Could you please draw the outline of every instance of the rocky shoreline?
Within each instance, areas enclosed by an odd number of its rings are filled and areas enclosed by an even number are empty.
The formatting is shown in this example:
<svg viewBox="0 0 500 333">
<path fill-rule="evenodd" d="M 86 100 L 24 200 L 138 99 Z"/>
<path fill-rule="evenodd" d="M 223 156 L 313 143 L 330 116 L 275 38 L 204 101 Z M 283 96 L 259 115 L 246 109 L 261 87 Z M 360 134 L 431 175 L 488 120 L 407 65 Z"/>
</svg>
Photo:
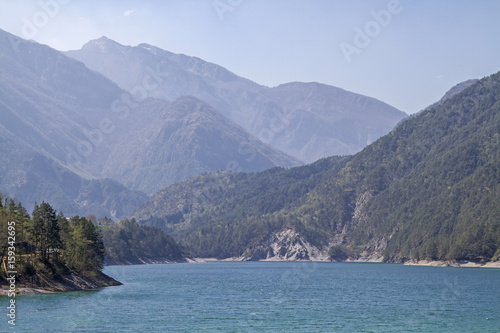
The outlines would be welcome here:
<svg viewBox="0 0 500 333">
<path fill-rule="evenodd" d="M 153 264 L 160 264 L 181 263 L 185 263 L 190 262 L 190 258 L 185 258 L 181 260 L 173 260 L 162 258 L 151 259 L 133 258 L 133 259 L 111 260 L 106 260 L 105 262 L 105 266 L 122 265 L 130 265 Z"/>
<path fill-rule="evenodd" d="M 397 264 L 401 264 L 409 266 L 419 266 L 442 267 L 454 267 L 477 268 L 500 268 L 500 261 L 480 263 L 471 262 L 469 261 L 433 261 L 421 260 L 419 261 L 391 262 Z M 336 262 L 329 259 L 325 259 L 324 257 L 312 258 L 309 260 L 299 259 L 301 260 L 292 260 L 284 258 L 276 258 L 276 257 L 257 260 L 250 260 L 246 257 L 243 256 L 239 257 L 233 257 L 221 259 L 213 258 L 201 258 L 199 257 L 188 260 L 189 263 L 201 263 L 217 261 L 249 261 L 272 262 L 289 262 L 293 261 L 300 262 Z M 382 256 L 373 256 L 369 257 L 362 257 L 355 259 L 349 259 L 340 262 L 351 263 L 392 263 L 390 262 L 386 262 Z"/>
<path fill-rule="evenodd" d="M 467 261 L 437 261 L 422 260 L 418 261 L 408 261 L 404 263 L 404 265 L 417 266 L 445 267 L 456 267 L 477 268 L 500 268 L 500 261 L 480 263 L 473 262 Z"/>
<path fill-rule="evenodd" d="M 123 284 L 101 272 L 99 272 L 88 276 L 74 273 L 49 279 L 45 276 L 37 275 L 31 277 L 31 281 L 20 281 L 16 283 L 16 294 L 43 294 L 59 292 L 73 291 L 92 290 L 110 286 L 117 286 Z M 9 288 L 3 280 L 0 291 L 0 296 L 8 295 Z"/>
</svg>

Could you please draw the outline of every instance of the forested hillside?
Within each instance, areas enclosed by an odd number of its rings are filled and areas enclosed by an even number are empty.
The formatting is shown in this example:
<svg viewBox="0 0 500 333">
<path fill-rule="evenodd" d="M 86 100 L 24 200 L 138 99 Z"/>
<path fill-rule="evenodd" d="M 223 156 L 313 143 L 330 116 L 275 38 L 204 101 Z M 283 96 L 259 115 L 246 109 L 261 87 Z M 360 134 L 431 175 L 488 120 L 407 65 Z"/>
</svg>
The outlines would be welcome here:
<svg viewBox="0 0 500 333">
<path fill-rule="evenodd" d="M 135 221 L 126 219 L 116 223 L 106 218 L 97 219 L 93 214 L 85 218 L 76 216 L 66 219 L 61 213 L 57 213 L 50 204 L 43 202 L 35 207 L 31 216 L 21 204 L 0 194 L 0 285 L 4 286 L 9 271 L 16 271 L 17 288 L 33 288 L 56 291 L 82 289 L 86 289 L 118 284 L 119 283 L 101 272 L 105 264 L 133 264 L 163 262 L 184 262 L 188 252 L 161 230 L 150 226 L 138 225 Z"/>
<path fill-rule="evenodd" d="M 178 238 L 197 256 L 225 257 L 247 255 L 259 248 L 269 246 L 266 240 L 281 230 L 293 229 L 303 238 L 323 251 L 330 249 L 331 257 L 338 260 L 383 256 L 384 260 L 397 262 L 413 259 L 469 260 L 478 261 L 498 260 L 500 252 L 500 72 L 478 82 L 442 104 L 405 121 L 390 133 L 355 155 L 342 158 L 328 158 L 306 166 L 287 170 L 278 168 L 251 174 L 224 173 L 203 175 L 171 186 L 157 193 L 134 214 L 138 221 L 160 227 Z"/>
<path fill-rule="evenodd" d="M 250 174 L 225 172 L 197 176 L 169 187 L 153 196 L 134 216 L 143 223 L 162 228 L 176 239 L 184 241 L 195 256 L 224 257 L 239 255 L 247 248 L 270 233 L 286 226 L 301 228 L 297 221 L 290 218 L 290 210 L 304 199 L 308 192 L 323 181 L 327 174 L 334 172 L 341 164 L 342 158 L 332 158 L 321 160 L 309 166 L 290 169 L 274 168 L 263 172 Z"/>
<path fill-rule="evenodd" d="M 104 262 L 108 265 L 113 264 L 136 264 L 162 262 L 180 262 L 185 261 L 186 253 L 184 249 L 171 237 L 158 228 L 137 224 L 135 220 L 131 220 L 125 219 L 117 223 L 105 218 L 101 218 L 97 223 L 102 234 L 106 253 Z"/>
<path fill-rule="evenodd" d="M 0 263 L 2 267 L 0 271 L 0 283 L 4 284 L 8 275 L 7 271 L 16 271 L 16 288 L 24 287 L 54 290 L 87 289 L 89 285 L 96 287 L 120 284 L 102 273 L 105 252 L 104 247 L 99 229 L 88 220 L 77 216 L 67 219 L 62 214 L 58 214 L 48 203 L 43 202 L 35 207 L 31 217 L 22 205 L 0 195 Z M 74 285 L 75 280 L 83 285 Z"/>
</svg>

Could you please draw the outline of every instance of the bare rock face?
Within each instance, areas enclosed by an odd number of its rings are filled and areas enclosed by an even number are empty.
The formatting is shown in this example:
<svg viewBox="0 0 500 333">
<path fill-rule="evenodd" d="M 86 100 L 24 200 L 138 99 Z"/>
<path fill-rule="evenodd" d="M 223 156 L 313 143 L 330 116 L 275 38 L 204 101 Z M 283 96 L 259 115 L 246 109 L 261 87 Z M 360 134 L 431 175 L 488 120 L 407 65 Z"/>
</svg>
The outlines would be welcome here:
<svg viewBox="0 0 500 333">
<path fill-rule="evenodd" d="M 267 239 L 260 242 L 254 246 L 246 250 L 242 257 L 242 260 L 255 261 L 287 261 L 328 260 L 327 254 L 308 242 L 305 238 L 292 229 L 286 229 L 273 234 Z"/>
<path fill-rule="evenodd" d="M 101 272 L 95 272 L 91 275 L 85 275 L 81 273 L 76 273 L 75 272 L 65 275 L 60 275 L 50 278 L 41 274 L 37 274 L 33 276 L 22 278 L 18 282 L 17 293 L 22 294 L 40 294 L 69 291 L 92 290 L 104 287 L 113 286 L 118 286 L 122 284 L 121 282 L 117 281 Z M 3 285 L 0 289 L 0 295 L 7 295 L 8 290 Z"/>
</svg>

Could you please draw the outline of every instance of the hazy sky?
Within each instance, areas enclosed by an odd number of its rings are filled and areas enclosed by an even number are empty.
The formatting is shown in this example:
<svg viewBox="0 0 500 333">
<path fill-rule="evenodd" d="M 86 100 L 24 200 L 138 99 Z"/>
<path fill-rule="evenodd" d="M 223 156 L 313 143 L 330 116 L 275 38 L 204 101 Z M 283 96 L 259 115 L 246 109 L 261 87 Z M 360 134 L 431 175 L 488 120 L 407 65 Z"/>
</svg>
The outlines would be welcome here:
<svg viewBox="0 0 500 333">
<path fill-rule="evenodd" d="M 38 41 L 60 50 L 79 49 L 86 42 L 104 35 L 122 44 L 133 45 L 145 42 L 173 52 L 196 56 L 227 68 L 237 74 L 264 85 L 273 86 L 292 81 L 317 81 L 380 99 L 408 113 L 413 113 L 436 101 L 454 84 L 472 78 L 479 78 L 500 71 L 500 1 L 448 0 L 404 0 L 362 1 L 342 0 L 176 0 L 166 1 L 40 0 L 36 1 L 0 0 L 0 28 L 24 38 Z"/>
</svg>

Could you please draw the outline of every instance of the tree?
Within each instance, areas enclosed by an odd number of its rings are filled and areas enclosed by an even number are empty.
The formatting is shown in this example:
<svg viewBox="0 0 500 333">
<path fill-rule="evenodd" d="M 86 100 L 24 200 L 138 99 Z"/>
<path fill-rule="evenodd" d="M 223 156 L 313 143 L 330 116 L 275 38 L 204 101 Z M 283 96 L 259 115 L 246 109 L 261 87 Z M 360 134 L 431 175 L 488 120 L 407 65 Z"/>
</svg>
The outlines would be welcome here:
<svg viewBox="0 0 500 333">
<path fill-rule="evenodd" d="M 57 217 L 56 212 L 48 203 L 42 202 L 42 204 L 35 206 L 32 216 L 33 224 L 33 232 L 34 244 L 36 253 L 40 253 L 43 260 L 49 261 L 51 253 L 57 253 L 62 246 L 63 245 L 60 236 L 60 231 L 59 220 Z"/>
<path fill-rule="evenodd" d="M 100 270 L 103 268 L 105 251 L 101 235 L 98 228 L 90 221 L 85 218 L 76 216 L 70 219 L 69 228 L 69 238 L 66 243 L 64 258 L 69 268 L 80 271 L 86 271 L 90 272 Z"/>
</svg>

